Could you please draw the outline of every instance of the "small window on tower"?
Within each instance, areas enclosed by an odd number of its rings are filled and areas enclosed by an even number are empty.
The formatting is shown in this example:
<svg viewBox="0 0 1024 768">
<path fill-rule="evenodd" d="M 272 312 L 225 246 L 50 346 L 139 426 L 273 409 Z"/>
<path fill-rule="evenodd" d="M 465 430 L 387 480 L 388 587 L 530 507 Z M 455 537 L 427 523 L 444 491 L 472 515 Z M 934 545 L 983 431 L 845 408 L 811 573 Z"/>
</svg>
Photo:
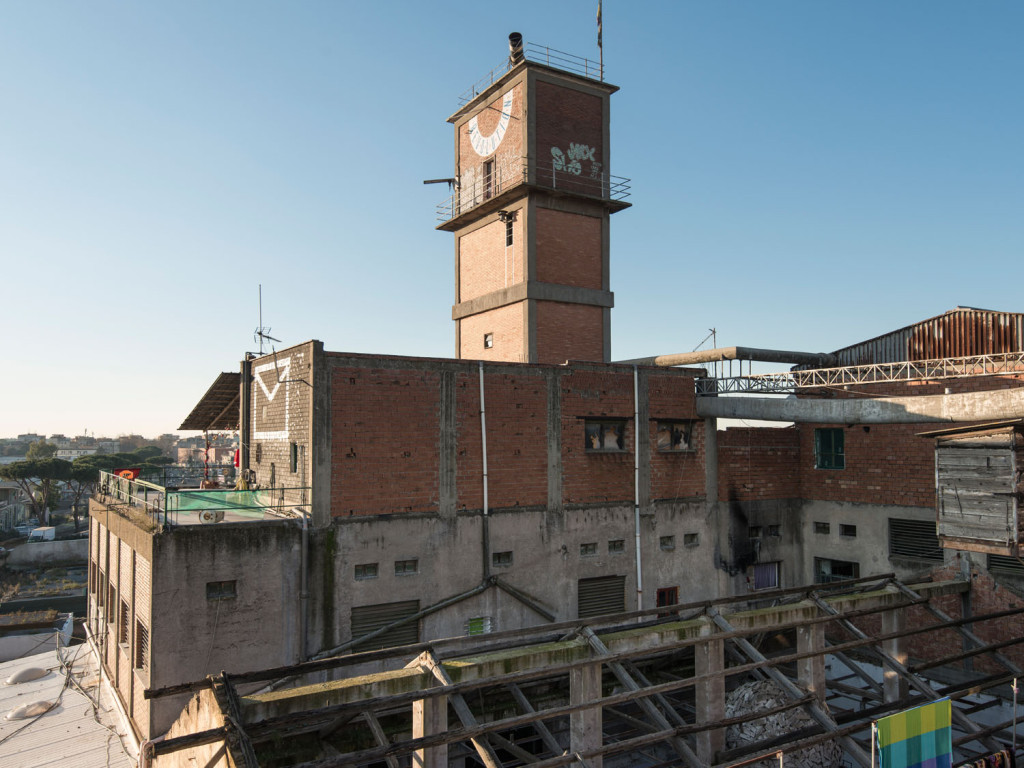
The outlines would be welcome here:
<svg viewBox="0 0 1024 768">
<path fill-rule="evenodd" d="M 506 234 L 506 247 L 510 247 L 514 244 L 513 226 L 513 222 L 510 216 L 505 220 Z"/>
<path fill-rule="evenodd" d="M 493 348 L 494 342 L 493 337 L 493 333 L 485 333 L 484 336 L 484 348 L 489 349 Z"/>
<path fill-rule="evenodd" d="M 484 182 L 483 193 L 484 200 L 492 198 L 494 194 L 494 159 L 483 162 L 483 169 Z"/>
</svg>

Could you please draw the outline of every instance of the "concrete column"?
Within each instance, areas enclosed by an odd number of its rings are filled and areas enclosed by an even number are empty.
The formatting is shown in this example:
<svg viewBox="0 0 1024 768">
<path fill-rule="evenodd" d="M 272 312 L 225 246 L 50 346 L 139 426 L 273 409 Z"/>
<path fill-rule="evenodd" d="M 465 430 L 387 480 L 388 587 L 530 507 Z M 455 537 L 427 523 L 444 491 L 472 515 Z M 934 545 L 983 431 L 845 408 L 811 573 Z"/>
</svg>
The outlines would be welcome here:
<svg viewBox="0 0 1024 768">
<path fill-rule="evenodd" d="M 563 499 L 562 462 L 561 386 L 561 374 L 553 370 L 546 371 L 547 395 L 547 510 L 561 512 Z"/>
<path fill-rule="evenodd" d="M 457 491 L 456 478 L 457 456 L 457 428 L 456 375 L 454 370 L 445 370 L 441 372 L 440 388 L 439 487 L 439 513 L 442 518 L 454 519 L 456 515 Z"/>
<path fill-rule="evenodd" d="M 705 725 L 720 721 L 725 718 L 724 640 L 710 640 L 695 646 L 695 676 L 713 674 L 711 678 L 700 683 L 695 687 L 696 701 L 696 717 L 698 725 Z M 725 747 L 725 730 L 720 728 L 703 731 L 697 734 L 697 753 L 704 764 L 711 765 L 715 763 L 714 754 Z"/>
<path fill-rule="evenodd" d="M 582 753 L 601 747 L 603 743 L 602 724 L 602 711 L 599 705 L 594 707 L 575 711 L 570 716 L 570 751 Z M 570 704 L 574 706 L 584 705 L 601 698 L 601 664 L 597 663 L 570 670 Z M 597 756 L 587 760 L 588 768 L 603 768 L 603 756 Z"/>
<path fill-rule="evenodd" d="M 825 660 L 823 654 L 799 660 L 797 667 L 797 682 L 803 688 L 816 694 L 819 701 L 824 704 L 826 696 Z M 816 624 L 797 628 L 797 653 L 816 652 L 824 651 L 824 624 Z"/>
<path fill-rule="evenodd" d="M 883 687 L 884 699 L 886 703 L 893 702 L 908 694 L 908 687 L 906 681 L 893 670 L 887 667 L 883 667 Z M 906 627 L 906 613 L 902 610 L 893 610 L 882 613 L 881 620 L 881 631 L 883 635 L 895 632 L 903 632 Z M 882 649 L 902 664 L 906 665 L 907 655 L 903 648 L 902 637 L 883 641 Z"/>
<path fill-rule="evenodd" d="M 447 697 L 443 696 L 413 701 L 412 707 L 413 739 L 445 732 L 448 728 L 447 717 Z M 412 762 L 413 768 L 448 768 L 448 745 L 443 745 L 431 748 L 418 750 L 413 753 Z"/>
</svg>

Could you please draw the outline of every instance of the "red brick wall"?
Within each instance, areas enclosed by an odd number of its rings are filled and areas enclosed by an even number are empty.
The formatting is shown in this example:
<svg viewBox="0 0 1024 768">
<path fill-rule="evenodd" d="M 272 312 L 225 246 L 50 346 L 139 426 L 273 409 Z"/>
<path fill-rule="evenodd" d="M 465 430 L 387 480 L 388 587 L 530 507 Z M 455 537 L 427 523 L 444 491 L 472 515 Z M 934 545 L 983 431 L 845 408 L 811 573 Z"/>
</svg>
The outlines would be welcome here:
<svg viewBox="0 0 1024 768">
<path fill-rule="evenodd" d="M 535 301 L 537 362 L 559 364 L 569 360 L 576 360 L 602 362 L 604 357 L 603 309 L 594 306 L 543 301 Z"/>
<path fill-rule="evenodd" d="M 719 431 L 719 498 L 742 500 L 789 498 L 932 508 L 935 504 L 934 475 L 934 440 L 917 436 L 924 432 L 951 426 L 947 424 L 858 425 L 806 423 L 787 429 L 756 428 Z M 910 396 L 943 394 L 947 388 L 953 393 L 994 390 L 1023 385 L 1019 377 L 1007 376 L 928 382 L 913 382 L 858 386 L 858 394 L 868 393 L 878 396 Z M 845 469 L 815 469 L 815 432 L 816 428 L 840 428 L 844 434 Z M 824 393 L 828 397 L 855 397 L 853 393 L 829 391 Z"/>
<path fill-rule="evenodd" d="M 537 208 L 536 215 L 537 281 L 597 289 L 602 289 L 602 222 L 600 218 L 542 208 Z"/>
<path fill-rule="evenodd" d="M 437 511 L 439 494 L 440 377 L 438 372 L 422 370 L 335 369 L 332 379 L 332 475 L 331 507 L 333 515 Z"/>
<path fill-rule="evenodd" d="M 800 497 L 807 499 L 909 506 L 932 507 L 935 501 L 934 482 L 934 441 L 916 436 L 932 427 L 926 424 L 908 425 L 825 425 L 803 424 L 799 426 L 800 442 Z M 817 427 L 832 427 L 844 429 L 845 469 L 815 469 L 814 433 Z"/>
<path fill-rule="evenodd" d="M 440 510 L 441 386 L 443 370 L 454 370 L 456 508 L 479 509 L 482 504 L 482 462 L 478 370 L 476 365 L 409 360 L 405 367 L 401 358 L 387 358 L 393 369 L 335 362 L 332 377 L 332 515 L 435 512 Z M 563 503 L 632 502 L 634 494 L 633 450 L 635 435 L 632 370 L 584 365 L 567 369 L 535 365 L 507 366 L 485 368 L 489 501 L 490 507 L 543 506 L 548 502 L 549 376 L 556 373 L 559 383 Z M 696 451 L 658 454 L 656 446 L 656 420 L 696 421 L 693 379 L 679 372 L 653 371 L 640 398 L 648 398 L 651 435 L 651 475 L 652 499 L 691 497 L 704 494 L 703 431 L 698 423 L 695 428 Z M 587 418 L 621 418 L 626 424 L 624 450 L 612 452 L 586 451 L 584 427 Z"/>
<path fill-rule="evenodd" d="M 526 343 L 524 329 L 525 302 L 520 302 L 459 319 L 460 339 L 459 355 L 460 359 L 477 360 L 488 360 L 512 362 L 523 362 L 526 358 Z M 484 348 L 484 336 L 489 333 L 493 335 L 493 346 L 489 349 Z"/>
<path fill-rule="evenodd" d="M 506 224 L 498 219 L 469 233 L 459 236 L 459 301 L 466 301 L 523 281 L 523 218 L 520 214 L 513 221 L 513 243 L 511 247 L 506 246 Z"/>
<path fill-rule="evenodd" d="M 522 375 L 485 374 L 485 395 L 487 434 L 489 503 L 490 507 L 543 506 L 547 504 L 547 381 L 533 369 L 524 367 Z M 457 376 L 457 470 L 458 508 L 479 509 L 482 505 L 482 473 L 479 392 L 479 376 L 473 372 Z"/>
<path fill-rule="evenodd" d="M 650 492 L 651 500 L 682 498 L 704 495 L 706 491 L 705 474 L 705 436 L 703 420 L 694 420 L 695 408 L 695 393 L 692 380 L 653 372 L 649 374 L 648 393 L 650 428 L 650 471 L 651 475 Z M 693 450 L 688 452 L 659 452 L 657 445 L 657 420 L 676 421 L 692 421 L 692 440 Z"/>
<path fill-rule="evenodd" d="M 535 87 L 536 99 L 535 122 L 538 175 L 551 174 L 560 157 L 565 159 L 565 170 L 555 171 L 557 188 L 593 194 L 595 181 L 608 169 L 603 166 L 604 147 L 603 142 L 603 97 L 554 84 L 538 81 Z M 580 149 L 586 154 L 577 161 L 579 165 L 569 165 L 574 149 Z M 544 177 L 544 184 L 550 183 L 550 177 Z"/>
<path fill-rule="evenodd" d="M 800 468 L 800 433 L 795 428 L 730 428 L 718 433 L 719 501 L 737 500 L 746 501 L 799 497 Z"/>
<path fill-rule="evenodd" d="M 562 379 L 562 437 L 564 502 L 569 503 L 589 503 L 631 500 L 633 496 L 634 467 L 633 452 L 635 434 L 632 372 L 615 374 L 586 370 L 578 370 Z M 585 449 L 584 424 L 587 417 L 607 417 L 627 420 L 624 437 L 625 449 L 621 452 L 590 452 Z"/>
</svg>

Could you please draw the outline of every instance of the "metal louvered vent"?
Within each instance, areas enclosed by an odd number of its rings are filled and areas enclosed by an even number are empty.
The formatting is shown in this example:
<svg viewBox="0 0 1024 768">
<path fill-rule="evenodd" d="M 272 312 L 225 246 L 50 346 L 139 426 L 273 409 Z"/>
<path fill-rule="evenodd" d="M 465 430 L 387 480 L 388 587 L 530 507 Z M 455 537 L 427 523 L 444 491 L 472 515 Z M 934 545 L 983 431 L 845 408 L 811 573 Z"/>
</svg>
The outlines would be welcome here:
<svg viewBox="0 0 1024 768">
<path fill-rule="evenodd" d="M 998 573 L 1020 577 L 1024 577 L 1024 564 L 1016 557 L 994 554 L 988 554 L 987 559 L 987 567 L 990 572 Z"/>
<path fill-rule="evenodd" d="M 889 555 L 940 562 L 945 558 L 937 536 L 935 522 L 928 520 L 916 520 L 889 518 Z"/>
<path fill-rule="evenodd" d="M 620 613 L 625 611 L 625 576 L 608 576 L 594 578 L 582 579 L 578 580 L 578 617 L 582 618 L 613 613 Z"/>
<path fill-rule="evenodd" d="M 352 608 L 351 616 L 352 639 L 357 639 L 402 619 L 419 613 L 419 600 L 412 600 Z M 352 648 L 355 652 L 374 650 L 411 644 L 419 642 L 419 622 L 414 620 L 406 622 L 364 642 L 359 643 Z"/>
</svg>

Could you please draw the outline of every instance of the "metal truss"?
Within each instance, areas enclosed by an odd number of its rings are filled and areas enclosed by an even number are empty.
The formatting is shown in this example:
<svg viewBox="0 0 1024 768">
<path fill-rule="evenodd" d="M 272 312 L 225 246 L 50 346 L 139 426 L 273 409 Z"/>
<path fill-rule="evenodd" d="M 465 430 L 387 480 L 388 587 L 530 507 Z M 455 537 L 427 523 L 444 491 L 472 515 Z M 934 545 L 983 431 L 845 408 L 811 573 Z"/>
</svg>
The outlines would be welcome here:
<svg viewBox="0 0 1024 768">
<path fill-rule="evenodd" d="M 775 373 L 716 378 L 712 377 L 697 380 L 697 394 L 707 396 L 734 393 L 781 394 L 809 388 L 831 388 L 857 385 L 1004 375 L 1024 373 L 1024 351 L 1020 352 L 916 361 L 909 361 L 819 369 L 797 370 Z"/>
<path fill-rule="evenodd" d="M 973 628 L 1024 615 L 1024 607 L 951 618 L 931 601 L 972 590 L 969 582 L 944 582 L 907 586 L 888 573 L 826 585 L 810 585 L 768 592 L 770 608 L 742 596 L 497 633 L 490 638 L 456 638 L 319 660 L 258 672 L 213 675 L 192 683 L 144 692 L 147 699 L 210 689 L 192 702 L 208 730 L 192 730 L 144 747 L 153 765 L 173 764 L 223 748 L 239 768 L 271 765 L 304 768 L 367 768 L 376 765 L 446 768 L 470 757 L 488 768 L 555 768 L 598 765 L 738 768 L 785 754 L 799 763 L 801 751 L 828 742 L 840 743 L 848 761 L 869 768 L 872 720 L 947 695 L 953 702 L 954 755 L 959 763 L 1004 749 L 1013 751 L 1020 740 L 1016 718 L 985 726 L 971 718 L 976 712 L 995 706 L 1022 670 L 999 651 L 1019 648 L 1024 638 L 985 642 Z M 725 696 L 737 683 L 767 676 L 784 696 L 766 707 L 726 716 Z M 808 716 L 764 740 L 726 747 L 725 728 L 801 709 Z M 938 654 L 914 667 L 906 667 L 903 643 L 916 636 L 947 638 Z M 853 685 L 825 676 L 825 657 L 841 659 L 864 684 Z M 241 692 L 284 674 L 299 686 L 265 695 Z M 770 656 L 757 645 L 765 634 L 790 633 L 795 638 Z M 848 653 L 886 670 L 879 684 Z M 879 622 L 880 633 L 868 635 L 857 625 L 862 620 Z M 908 620 L 911 607 L 930 614 L 931 620 Z M 924 677 L 919 671 L 942 666 L 947 674 Z M 977 671 L 964 662 L 983 656 Z M 974 701 L 983 693 L 993 701 Z"/>
</svg>

